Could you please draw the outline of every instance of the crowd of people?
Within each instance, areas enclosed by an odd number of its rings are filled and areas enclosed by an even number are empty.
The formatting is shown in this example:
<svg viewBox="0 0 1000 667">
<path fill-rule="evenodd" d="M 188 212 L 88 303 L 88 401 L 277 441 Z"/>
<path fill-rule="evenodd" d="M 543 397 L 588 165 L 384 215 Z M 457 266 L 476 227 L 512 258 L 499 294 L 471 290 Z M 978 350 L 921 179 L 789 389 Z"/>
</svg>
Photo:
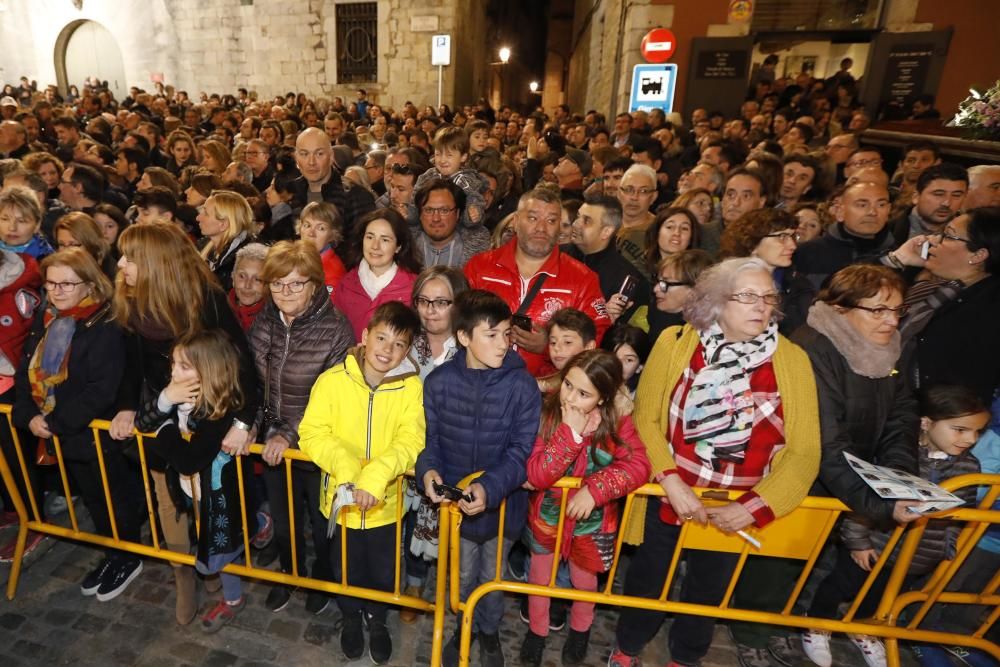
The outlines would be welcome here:
<svg viewBox="0 0 1000 667">
<path fill-rule="evenodd" d="M 828 619 L 857 594 L 892 529 L 918 519 L 914 501 L 881 499 L 850 467 L 845 454 L 938 481 L 969 472 L 1000 473 L 1000 352 L 1000 166 L 949 164 L 931 140 L 911 144 L 891 172 L 881 151 L 862 142 L 868 120 L 847 79 L 805 78 L 779 90 L 760 80 L 735 118 L 698 108 L 692 114 L 575 112 L 566 105 L 524 113 L 507 106 L 384 107 L 358 89 L 355 100 L 201 94 L 199 100 L 161 84 L 118 101 L 101 85 L 37 92 L 26 79 L 0 101 L 0 402 L 10 404 L 21 453 L 5 428 L 0 438 L 8 462 L 25 461 L 19 491 L 44 517 L 66 509 L 51 468 L 57 435 L 72 484 L 101 534 L 118 536 L 139 543 L 145 520 L 140 459 L 147 461 L 156 501 L 154 534 L 166 549 L 196 554 L 196 568 L 174 565 L 177 623 L 187 626 L 199 615 L 199 586 L 213 596 L 198 625 L 217 632 L 249 604 L 239 578 L 220 570 L 245 559 L 244 538 L 251 538 L 255 564 L 325 580 L 391 591 L 397 512 L 404 512 L 405 594 L 421 596 L 437 547 L 439 502 L 454 501 L 461 511 L 461 596 L 493 578 L 498 551 L 508 575 L 534 583 L 594 590 L 611 566 L 618 533 L 630 547 L 623 593 L 658 598 L 683 525 L 691 521 L 731 533 L 763 527 L 794 510 L 807 494 L 837 497 L 850 508 L 828 546 L 830 567 L 808 604 L 808 615 Z M 531 596 L 523 604 L 522 663 L 539 666 L 549 633 L 569 624 L 562 661 L 577 665 L 586 658 L 595 605 Z M 393 655 L 385 603 L 310 590 L 304 603 L 311 614 L 340 605 L 342 653 L 383 663 Z M 750 556 L 734 593 L 736 607 L 779 612 L 802 571 L 802 562 Z M 736 554 L 689 550 L 679 600 L 717 606 L 738 563 Z M 800 645 L 779 627 L 730 623 L 742 666 L 793 665 Z M 657 611 L 622 609 L 609 666 L 635 666 L 666 617 Z M 110 548 L 80 585 L 81 593 L 109 602 L 141 575 L 142 558 Z M 671 665 L 697 665 L 711 645 L 715 619 L 679 614 L 669 630 Z M 955 522 L 933 518 L 905 583 L 918 587 L 935 565 L 955 556 Z M 499 637 L 505 598 L 492 592 L 477 606 L 473 623 L 483 665 L 504 665 Z M 968 591 L 984 586 L 1000 564 L 1000 534 L 991 529 L 953 582 Z M 829 632 L 802 632 L 801 650 L 816 665 L 832 665 Z M 965 632 L 976 626 L 978 608 L 926 618 L 924 626 Z M 868 665 L 886 665 L 884 646 L 873 637 L 851 636 Z M 664 487 L 661 499 L 638 498 L 625 523 L 620 500 L 649 481 Z M 261 604 L 275 614 L 291 603 L 293 588 L 275 584 Z M 944 647 L 913 645 L 923 665 L 945 665 Z M 707 504 L 694 487 L 734 490 L 732 502 Z M 861 605 L 871 611 L 887 581 L 883 572 Z M 564 475 L 583 478 L 579 490 L 552 488 Z M 457 635 L 444 648 L 444 665 L 458 662 Z M 417 473 L 399 498 L 395 480 L 412 468 Z M 556 545 L 562 494 L 568 494 L 562 541 Z M 18 521 L 5 491 L 2 526 Z M 92 419 L 110 419 L 111 429 L 95 439 Z M 285 474 L 285 452 L 308 454 Z M 245 456 L 254 441 L 264 445 L 260 460 Z M 506 502 L 503 539 L 498 539 L 500 505 Z M 156 433 L 138 447 L 134 432 Z M 102 464 L 113 496 L 105 502 Z M 28 552 L 46 538 L 30 533 Z M 463 491 L 459 480 L 483 472 Z"/>
</svg>

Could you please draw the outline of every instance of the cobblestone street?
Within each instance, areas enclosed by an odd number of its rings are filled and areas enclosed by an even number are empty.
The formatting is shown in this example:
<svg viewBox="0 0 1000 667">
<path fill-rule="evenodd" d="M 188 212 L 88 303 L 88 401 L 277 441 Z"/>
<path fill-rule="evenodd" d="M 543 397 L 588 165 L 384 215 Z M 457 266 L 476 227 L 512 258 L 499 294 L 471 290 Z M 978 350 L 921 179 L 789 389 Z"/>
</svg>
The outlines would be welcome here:
<svg viewBox="0 0 1000 667">
<path fill-rule="evenodd" d="M 339 665 L 359 666 L 372 664 L 366 655 L 356 662 L 345 661 L 339 645 L 339 612 L 333 603 L 321 615 L 309 615 L 304 608 L 305 594 L 298 591 L 286 609 L 274 614 L 262 607 L 269 585 L 247 582 L 249 605 L 233 623 L 212 636 L 202 632 L 195 623 L 181 628 L 174 622 L 174 587 L 169 565 L 147 559 L 142 573 L 119 598 L 103 603 L 79 594 L 79 581 L 98 561 L 98 552 L 86 545 L 49 538 L 27 560 L 14 601 L 0 600 L 0 666 L 13 667 L 20 665 L 140 665 L 144 667 L 177 667 L 191 665 L 211 667 L 289 665 L 300 667 Z M 428 615 L 412 625 L 401 625 L 395 612 L 388 615 L 394 645 L 393 666 L 430 664 L 432 620 Z M 616 615 L 613 610 L 599 609 L 591 637 L 589 667 L 605 665 L 613 642 Z M 516 600 L 509 600 L 502 635 L 507 664 L 515 665 L 526 627 L 518 618 Z M 704 667 L 731 667 L 739 664 L 726 627 L 719 626 L 713 648 L 703 663 Z M 834 642 L 835 665 L 864 665 L 859 653 L 842 638 Z M 664 630 L 643 654 L 644 665 L 664 665 L 668 659 Z M 543 664 L 547 667 L 561 665 L 560 654 L 567 630 L 551 635 Z M 0 543 L 5 543 L 15 535 L 9 528 L 0 534 Z M 6 582 L 10 566 L 1 566 L 0 581 Z M 915 665 L 911 655 L 904 650 L 903 665 Z M 478 648 L 474 643 L 472 665 L 478 664 Z M 203 608 L 209 596 L 202 589 L 199 594 Z M 449 637 L 453 626 L 445 628 Z"/>
</svg>

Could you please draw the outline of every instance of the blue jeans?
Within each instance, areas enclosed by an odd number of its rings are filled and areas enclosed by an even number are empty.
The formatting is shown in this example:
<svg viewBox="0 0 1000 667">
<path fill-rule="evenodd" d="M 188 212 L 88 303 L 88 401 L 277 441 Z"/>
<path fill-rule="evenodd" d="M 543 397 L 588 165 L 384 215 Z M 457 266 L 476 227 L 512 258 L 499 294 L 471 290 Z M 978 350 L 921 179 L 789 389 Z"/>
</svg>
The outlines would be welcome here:
<svg viewBox="0 0 1000 667">
<path fill-rule="evenodd" d="M 479 585 L 494 580 L 498 545 L 498 537 L 481 544 L 462 537 L 461 541 L 460 580 L 460 595 L 463 602 Z M 473 622 L 473 631 L 489 635 L 498 633 L 504 610 L 504 594 L 499 590 L 482 597 L 476 606 Z M 514 540 L 505 539 L 503 543 L 502 552 L 501 575 L 505 571 L 507 558 Z"/>
</svg>

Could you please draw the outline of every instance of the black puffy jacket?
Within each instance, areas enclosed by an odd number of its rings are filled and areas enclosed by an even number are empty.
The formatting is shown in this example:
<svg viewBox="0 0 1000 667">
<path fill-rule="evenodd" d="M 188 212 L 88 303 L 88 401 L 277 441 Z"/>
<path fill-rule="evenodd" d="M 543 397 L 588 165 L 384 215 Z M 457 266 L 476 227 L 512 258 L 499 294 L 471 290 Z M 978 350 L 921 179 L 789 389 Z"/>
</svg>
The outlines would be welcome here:
<svg viewBox="0 0 1000 667">
<path fill-rule="evenodd" d="M 917 454 L 919 423 L 917 403 L 906 373 L 899 368 L 886 378 L 868 378 L 854 372 L 830 339 L 806 324 L 793 335 L 792 340 L 807 352 L 814 370 L 819 398 L 822 453 L 820 472 L 811 494 L 837 497 L 854 511 L 882 526 L 891 525 L 894 501 L 881 499 L 847 463 L 843 452 L 849 452 L 868 462 L 914 474 L 918 473 Z"/>
<path fill-rule="evenodd" d="M 304 413 L 315 380 L 324 371 L 343 361 L 349 348 L 354 344 L 353 330 L 345 316 L 332 305 L 327 290 L 323 288 L 316 290 L 305 312 L 293 320 L 287 327 L 277 307 L 269 300 L 251 327 L 248 337 L 263 394 L 261 404 L 266 410 L 264 427 L 257 439 L 262 442 L 274 435 L 281 435 L 295 448 L 298 442 L 298 425 Z"/>
</svg>

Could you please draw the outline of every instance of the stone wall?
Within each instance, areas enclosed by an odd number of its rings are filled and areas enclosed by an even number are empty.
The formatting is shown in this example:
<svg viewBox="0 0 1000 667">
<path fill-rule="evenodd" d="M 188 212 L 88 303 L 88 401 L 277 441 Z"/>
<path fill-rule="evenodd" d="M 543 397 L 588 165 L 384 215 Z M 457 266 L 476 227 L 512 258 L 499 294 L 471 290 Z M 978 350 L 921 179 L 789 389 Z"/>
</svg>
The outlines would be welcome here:
<svg viewBox="0 0 1000 667">
<path fill-rule="evenodd" d="M 452 66 L 444 68 L 443 102 L 466 102 L 482 94 L 485 84 L 485 56 L 476 48 L 485 32 L 485 0 L 378 0 L 378 81 L 363 84 L 337 85 L 336 80 L 336 4 L 356 0 L 257 0 L 245 5 L 239 0 L 85 0 L 79 11 L 67 0 L 5 0 L 0 15 L 0 43 L 4 44 L 2 79 L 13 82 L 22 74 L 38 80 L 40 85 L 56 82 L 59 37 L 68 35 L 76 21 L 91 20 L 104 25 L 114 36 L 123 55 L 128 83 L 149 89 L 153 73 L 163 73 L 165 82 L 190 91 L 230 92 L 242 86 L 267 96 L 293 91 L 350 97 L 358 86 L 368 88 L 372 100 L 395 107 L 406 101 L 435 104 L 437 95 L 437 68 L 430 67 L 431 35 L 450 32 L 453 45 Z"/>
</svg>

